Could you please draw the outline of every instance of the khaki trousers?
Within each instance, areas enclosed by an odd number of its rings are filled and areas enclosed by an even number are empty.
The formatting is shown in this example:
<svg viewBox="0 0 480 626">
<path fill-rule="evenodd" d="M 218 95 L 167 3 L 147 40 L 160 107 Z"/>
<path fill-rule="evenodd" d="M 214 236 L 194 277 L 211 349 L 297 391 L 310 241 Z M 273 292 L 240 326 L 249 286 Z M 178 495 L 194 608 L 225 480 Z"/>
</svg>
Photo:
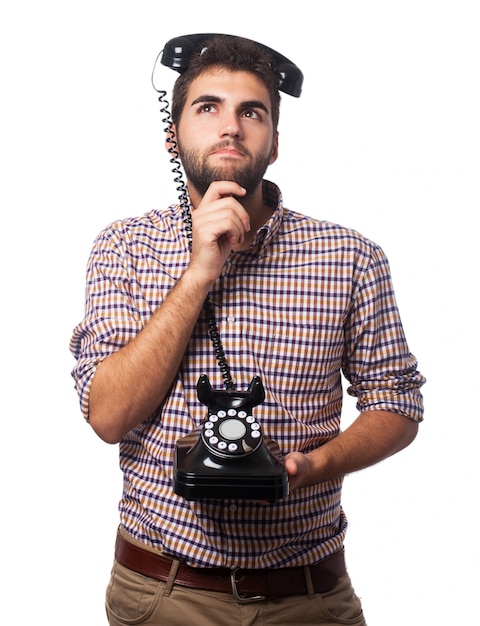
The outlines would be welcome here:
<svg viewBox="0 0 480 626">
<path fill-rule="evenodd" d="M 366 626 L 360 601 L 354 592 L 348 573 L 341 577 L 336 588 L 331 592 L 309 596 L 290 596 L 246 604 L 237 602 L 233 595 L 192 589 L 146 577 L 122 566 L 115 561 L 106 595 L 106 609 L 110 626 L 140 625 L 147 626 L 326 626 L 339 625 Z"/>
</svg>

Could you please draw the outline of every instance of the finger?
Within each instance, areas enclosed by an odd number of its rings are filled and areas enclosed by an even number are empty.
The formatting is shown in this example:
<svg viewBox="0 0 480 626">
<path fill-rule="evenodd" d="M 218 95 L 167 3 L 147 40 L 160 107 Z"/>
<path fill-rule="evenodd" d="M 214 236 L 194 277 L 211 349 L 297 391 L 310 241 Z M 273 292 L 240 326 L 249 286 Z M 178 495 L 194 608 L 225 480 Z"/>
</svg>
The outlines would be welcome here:
<svg viewBox="0 0 480 626">
<path fill-rule="evenodd" d="M 246 190 L 236 182 L 232 181 L 214 181 L 209 186 L 201 202 L 205 201 L 210 202 L 220 198 L 231 196 L 237 196 L 241 197 L 246 194 Z"/>
<path fill-rule="evenodd" d="M 297 475 L 298 471 L 298 465 L 296 461 L 292 458 L 287 457 L 285 460 L 285 467 L 289 476 L 293 477 Z"/>
<path fill-rule="evenodd" d="M 205 197 L 192 215 L 194 225 L 198 230 L 205 229 L 204 232 L 209 232 L 216 239 L 223 235 L 230 241 L 236 243 L 243 241 L 244 236 L 250 229 L 250 218 L 248 213 L 242 205 L 234 197 L 230 196 L 220 198 L 207 203 Z"/>
<path fill-rule="evenodd" d="M 243 208 L 232 207 L 231 205 L 234 200 L 226 199 L 209 204 L 210 209 L 207 214 L 205 206 L 202 213 L 199 212 L 193 216 L 195 231 L 200 241 L 207 243 L 213 243 L 221 238 L 225 238 L 228 242 L 237 243 L 243 240 L 245 233 L 250 228 L 248 215 Z"/>
</svg>

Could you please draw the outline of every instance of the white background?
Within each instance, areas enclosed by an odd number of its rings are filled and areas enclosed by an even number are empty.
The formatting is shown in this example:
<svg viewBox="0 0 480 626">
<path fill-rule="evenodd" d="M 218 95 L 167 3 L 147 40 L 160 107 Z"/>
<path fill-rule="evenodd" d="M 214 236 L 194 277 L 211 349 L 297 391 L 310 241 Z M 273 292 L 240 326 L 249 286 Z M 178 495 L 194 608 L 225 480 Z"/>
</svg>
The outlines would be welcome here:
<svg viewBox="0 0 480 626">
<path fill-rule="evenodd" d="M 305 73 L 304 91 L 299 101 L 284 95 L 280 126 L 280 158 L 267 175 L 281 186 L 287 207 L 352 227 L 381 244 L 390 259 L 396 292 L 409 343 L 429 381 L 424 388 L 426 417 L 416 442 L 400 455 L 345 480 L 344 505 L 351 522 L 347 540 L 348 565 L 370 626 L 477 624 L 479 447 L 477 390 L 478 336 L 478 234 L 480 143 L 479 19 L 475 1 L 318 1 L 225 3 L 101 0 L 35 2 L 18 0 L 0 11 L 1 96 L 2 370 L 2 473 L 1 556 L 3 576 L 1 620 L 3 624 L 105 625 L 103 599 L 112 559 L 121 482 L 116 447 L 102 443 L 82 420 L 70 374 L 74 361 L 67 348 L 72 330 L 82 317 L 85 265 L 95 234 L 112 220 L 167 206 L 176 196 L 163 143 L 163 128 L 150 76 L 155 57 L 169 37 L 196 32 L 225 32 L 255 38 L 289 56 Z M 345 421 L 354 417 L 353 398 L 345 402 Z M 169 90 L 175 74 L 165 68 L 162 79 Z"/>
</svg>

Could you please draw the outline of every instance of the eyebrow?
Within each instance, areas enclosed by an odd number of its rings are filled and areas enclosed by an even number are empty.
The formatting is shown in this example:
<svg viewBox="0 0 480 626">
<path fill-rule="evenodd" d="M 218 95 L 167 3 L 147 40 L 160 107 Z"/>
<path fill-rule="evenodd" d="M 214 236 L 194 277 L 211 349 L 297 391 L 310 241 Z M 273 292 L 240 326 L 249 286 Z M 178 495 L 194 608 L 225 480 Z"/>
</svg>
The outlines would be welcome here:
<svg viewBox="0 0 480 626">
<path fill-rule="evenodd" d="M 206 94 L 198 97 L 191 103 L 191 107 L 201 103 L 222 103 L 225 99 L 215 96 Z M 266 106 L 262 101 L 258 100 L 252 100 L 250 101 L 245 101 L 241 103 L 241 108 L 255 108 L 263 110 L 265 113 L 270 114 Z"/>
</svg>

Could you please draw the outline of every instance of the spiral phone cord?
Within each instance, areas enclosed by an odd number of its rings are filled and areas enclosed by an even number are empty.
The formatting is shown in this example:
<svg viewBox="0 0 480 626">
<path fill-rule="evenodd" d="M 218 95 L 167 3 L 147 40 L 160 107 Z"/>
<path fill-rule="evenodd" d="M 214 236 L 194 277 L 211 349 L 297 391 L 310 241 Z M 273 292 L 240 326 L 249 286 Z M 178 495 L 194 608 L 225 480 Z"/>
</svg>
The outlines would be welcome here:
<svg viewBox="0 0 480 626">
<path fill-rule="evenodd" d="M 163 115 L 162 122 L 166 124 L 165 131 L 167 137 L 166 141 L 169 145 L 168 152 L 171 155 L 170 162 L 173 166 L 172 172 L 175 176 L 174 181 L 177 185 L 177 191 L 179 194 L 179 201 L 180 205 L 190 252 L 192 252 L 192 218 L 187 190 L 183 176 L 177 148 L 177 143 L 173 137 L 171 130 L 172 122 L 165 90 L 160 93 L 159 101 L 163 107 L 160 110 Z M 203 306 L 207 318 L 208 332 L 222 376 L 225 386 L 227 390 L 234 390 L 235 386 L 228 361 L 222 344 L 214 310 L 214 306 L 211 300 L 210 294 L 208 294 Z"/>
</svg>

